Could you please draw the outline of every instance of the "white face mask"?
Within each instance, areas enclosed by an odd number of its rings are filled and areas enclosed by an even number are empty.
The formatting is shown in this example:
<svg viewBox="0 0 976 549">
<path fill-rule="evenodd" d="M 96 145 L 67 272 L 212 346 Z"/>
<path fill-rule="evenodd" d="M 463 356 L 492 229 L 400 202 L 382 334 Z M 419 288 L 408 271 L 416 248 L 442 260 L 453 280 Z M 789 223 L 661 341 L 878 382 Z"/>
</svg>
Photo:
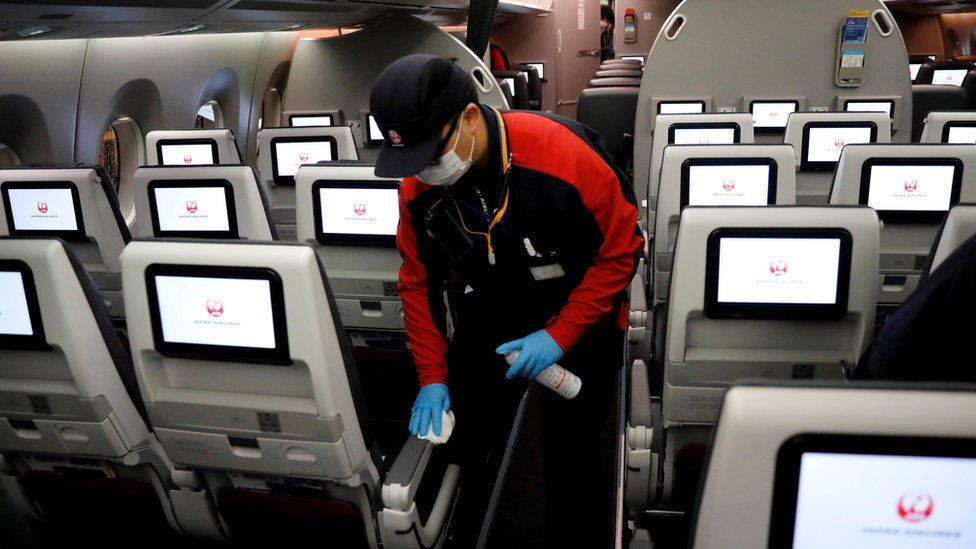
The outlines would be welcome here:
<svg viewBox="0 0 976 549">
<path fill-rule="evenodd" d="M 437 186 L 449 186 L 455 184 L 469 169 L 472 163 L 475 144 L 475 135 L 472 136 L 472 142 L 467 160 L 461 160 L 455 151 L 456 146 L 459 142 L 462 130 L 459 129 L 457 137 L 450 151 L 441 157 L 438 164 L 428 166 L 415 176 L 420 180 L 428 185 Z"/>
</svg>

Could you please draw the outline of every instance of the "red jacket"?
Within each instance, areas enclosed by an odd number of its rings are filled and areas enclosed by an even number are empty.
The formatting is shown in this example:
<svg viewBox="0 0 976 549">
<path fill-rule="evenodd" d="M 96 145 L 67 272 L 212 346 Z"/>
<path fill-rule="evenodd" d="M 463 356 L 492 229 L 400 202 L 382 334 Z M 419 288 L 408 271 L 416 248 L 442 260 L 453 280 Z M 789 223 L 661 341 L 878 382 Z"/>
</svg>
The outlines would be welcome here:
<svg viewBox="0 0 976 549">
<path fill-rule="evenodd" d="M 637 222 L 638 212 L 632 184 L 616 170 L 594 132 L 571 120 L 541 113 L 518 111 L 504 112 L 500 124 L 493 110 L 484 108 L 496 159 L 506 168 L 509 148 L 511 164 L 506 183 L 494 195 L 499 207 L 492 223 L 458 195 L 469 173 L 454 187 L 430 187 L 412 176 L 403 180 L 400 190 L 400 222 L 396 241 L 403 260 L 399 278 L 399 292 L 403 303 L 407 330 L 421 386 L 447 381 L 446 309 L 442 295 L 449 279 L 462 280 L 490 300 L 519 296 L 511 302 L 526 304 L 522 314 L 538 316 L 540 323 L 563 349 L 568 352 L 589 327 L 608 314 L 616 314 L 619 326 L 625 327 L 627 310 L 625 290 L 635 271 L 643 240 Z M 438 208 L 468 230 L 456 240 L 466 242 L 459 257 L 453 257 L 430 233 L 440 233 L 443 224 L 429 219 Z M 490 234 L 494 265 L 489 260 L 489 238 L 484 233 Z"/>
</svg>

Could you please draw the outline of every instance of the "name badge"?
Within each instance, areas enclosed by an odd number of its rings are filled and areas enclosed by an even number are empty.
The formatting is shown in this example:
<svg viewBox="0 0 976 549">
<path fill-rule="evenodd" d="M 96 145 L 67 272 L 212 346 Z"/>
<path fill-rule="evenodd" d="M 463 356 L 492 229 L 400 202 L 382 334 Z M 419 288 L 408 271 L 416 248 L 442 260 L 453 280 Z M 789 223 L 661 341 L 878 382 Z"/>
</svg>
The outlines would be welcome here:
<svg viewBox="0 0 976 549">
<path fill-rule="evenodd" d="M 565 272 L 560 263 L 552 263 L 552 264 L 530 267 L 530 272 L 536 281 L 540 281 L 558 278 L 565 276 Z"/>
</svg>

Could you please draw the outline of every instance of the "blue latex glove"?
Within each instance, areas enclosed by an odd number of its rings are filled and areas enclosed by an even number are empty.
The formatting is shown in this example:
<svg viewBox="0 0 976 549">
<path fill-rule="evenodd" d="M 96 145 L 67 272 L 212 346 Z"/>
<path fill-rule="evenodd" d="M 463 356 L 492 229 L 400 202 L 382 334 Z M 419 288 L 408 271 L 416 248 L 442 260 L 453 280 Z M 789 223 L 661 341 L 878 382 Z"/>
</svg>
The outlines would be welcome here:
<svg viewBox="0 0 976 549">
<path fill-rule="evenodd" d="M 422 386 L 413 406 L 409 425 L 409 429 L 412 434 L 419 436 L 427 435 L 431 420 L 433 420 L 433 431 L 436 436 L 440 436 L 442 424 L 443 412 L 450 411 L 451 403 L 448 387 L 440 382 Z"/>
<path fill-rule="evenodd" d="M 506 378 L 511 378 L 517 375 L 532 380 L 543 370 L 557 361 L 564 355 L 564 351 L 553 339 L 546 330 L 542 329 L 523 338 L 508 342 L 503 344 L 496 349 L 496 353 L 504 355 L 516 350 L 520 351 L 519 356 L 506 373 Z"/>
</svg>

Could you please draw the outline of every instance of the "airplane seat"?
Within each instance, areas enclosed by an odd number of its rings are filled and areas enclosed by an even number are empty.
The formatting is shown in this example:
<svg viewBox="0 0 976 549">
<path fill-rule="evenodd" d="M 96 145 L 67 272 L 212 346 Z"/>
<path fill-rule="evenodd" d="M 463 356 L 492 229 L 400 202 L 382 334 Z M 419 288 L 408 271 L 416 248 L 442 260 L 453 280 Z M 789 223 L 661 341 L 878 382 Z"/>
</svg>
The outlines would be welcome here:
<svg viewBox="0 0 976 549">
<path fill-rule="evenodd" d="M 946 211 L 957 202 L 976 202 L 976 150 L 970 145 L 955 144 L 875 145 L 847 145 L 843 150 L 834 179 L 830 201 L 831 205 L 864 205 L 875 207 L 882 222 L 878 279 L 878 302 L 882 313 L 899 305 L 916 288 Z"/>
<path fill-rule="evenodd" d="M 891 143 L 891 114 L 883 112 L 796 112 L 789 115 L 786 127 L 784 142 L 793 145 L 796 157 L 797 205 L 826 205 L 829 199 L 831 181 L 841 151 L 845 145 L 859 143 Z"/>
<path fill-rule="evenodd" d="M 798 383 L 754 381 L 737 384 L 726 391 L 696 514 L 691 523 L 693 549 L 752 549 L 758 547 L 933 547 L 958 541 L 970 530 L 973 454 L 976 431 L 976 395 L 972 386 L 957 384 Z"/>
<path fill-rule="evenodd" d="M 868 345 L 873 335 L 877 281 L 879 229 L 877 213 L 866 207 L 767 206 L 763 207 L 687 207 L 680 216 L 669 300 L 664 361 L 665 373 L 661 430 L 653 434 L 663 438 L 663 491 L 660 503 L 667 508 L 687 508 L 693 501 L 698 478 L 725 388 L 736 380 L 753 377 L 772 379 L 844 379 Z"/>
<path fill-rule="evenodd" d="M 965 110 L 967 106 L 967 100 L 966 91 L 960 87 L 940 85 L 925 85 L 917 84 L 912 86 L 913 108 L 912 142 L 918 142 L 921 134 L 926 116 L 933 111 L 944 111 Z"/>
<path fill-rule="evenodd" d="M 916 77 L 915 84 L 926 85 L 931 84 L 942 85 L 961 86 L 966 73 L 974 68 L 974 64 L 969 62 L 950 60 L 944 61 L 928 61 L 922 64 Z"/>
<path fill-rule="evenodd" d="M 299 207 L 296 212 L 297 241 L 311 244 L 321 259 L 335 292 L 335 298 L 343 326 L 348 330 L 355 346 L 391 350 L 407 350 L 404 315 L 398 291 L 399 271 L 402 261 L 396 247 L 396 231 L 399 220 L 398 180 L 378 178 L 374 174 L 372 163 L 344 163 L 308 165 L 299 168 L 296 186 Z"/>
<path fill-rule="evenodd" d="M 296 241 L 295 192 L 295 176 L 301 164 L 314 164 L 321 161 L 358 160 L 359 156 L 351 127 L 345 126 L 327 127 L 307 127 L 267 128 L 258 131 L 258 171 L 261 185 L 269 197 L 272 219 L 283 241 Z"/>
<path fill-rule="evenodd" d="M 639 61 L 635 60 L 608 59 L 600 64 L 600 69 L 618 69 L 642 71 L 643 66 Z"/>
<path fill-rule="evenodd" d="M 505 70 L 503 71 L 493 70 L 492 74 L 495 78 L 500 79 L 508 83 L 511 89 L 514 100 L 511 104 L 513 109 L 528 110 L 531 106 L 530 101 L 528 75 L 524 71 L 518 70 Z"/>
<path fill-rule="evenodd" d="M 174 488 L 172 464 L 148 428 L 146 412 L 129 355 L 115 331 L 102 298 L 71 246 L 56 238 L 4 237 L 0 239 L 0 299 L 4 321 L 0 321 L 0 394 L 4 394 L 0 410 L 0 492 L 21 503 L 24 514 L 44 520 L 46 532 L 92 542 L 109 538 L 130 543 L 133 535 L 164 538 L 181 529 L 167 491 Z"/>
<path fill-rule="evenodd" d="M 641 83 L 641 77 L 637 76 L 633 77 L 628 76 L 626 77 L 615 77 L 595 78 L 590 80 L 587 84 L 587 88 L 612 87 L 640 87 Z"/>
<path fill-rule="evenodd" d="M 754 143 L 753 118 L 749 113 L 687 113 L 685 114 L 657 114 L 655 118 L 650 164 L 651 172 L 648 188 L 636 188 L 638 200 L 646 201 L 645 228 L 652 233 L 655 226 L 654 213 L 657 207 L 658 190 L 662 159 L 666 147 L 670 144 L 687 145 Z M 688 98 L 687 101 L 699 102 L 701 98 Z"/>
<path fill-rule="evenodd" d="M 967 103 L 966 108 L 969 109 L 976 107 L 976 69 L 975 69 L 968 72 L 963 80 L 961 87 L 966 91 L 967 99 Z"/>
<path fill-rule="evenodd" d="M 146 149 L 146 163 L 151 166 L 164 165 L 174 166 L 179 165 L 197 165 L 226 164 L 239 165 L 244 163 L 233 132 L 229 129 L 191 129 L 187 130 L 157 130 L 148 132 L 145 137 Z"/>
<path fill-rule="evenodd" d="M 499 88 L 505 98 L 507 104 L 511 106 L 515 105 L 514 100 L 513 93 L 511 89 L 506 81 L 500 78 L 496 78 L 496 84 Z"/>
<path fill-rule="evenodd" d="M 631 70 L 627 69 L 610 68 L 606 69 L 601 68 L 595 72 L 593 77 L 594 79 L 605 78 L 623 77 L 628 78 L 642 78 L 642 71 L 638 69 Z"/>
<path fill-rule="evenodd" d="M 633 150 L 633 136 L 639 88 L 631 87 L 606 87 L 602 88 L 589 88 L 581 91 L 577 108 L 577 120 L 597 132 L 603 137 L 605 148 L 621 171 L 629 175 Z"/>
<path fill-rule="evenodd" d="M 27 236 L 57 236 L 68 242 L 101 292 L 112 317 L 121 319 L 124 315 L 119 254 L 132 237 L 121 212 L 117 193 L 110 177 L 102 166 L 51 166 L 40 166 L 0 170 L 0 235 Z"/>
<path fill-rule="evenodd" d="M 928 261 L 923 271 L 923 278 L 933 271 L 964 242 L 976 234 L 976 204 L 957 204 L 948 211 L 933 245 Z"/>
<path fill-rule="evenodd" d="M 278 240 L 264 188 L 258 182 L 255 171 L 248 166 L 214 165 L 197 166 L 144 166 L 137 169 L 132 177 L 137 217 L 137 237 L 142 238 L 184 238 L 239 239 L 265 241 Z"/>
<path fill-rule="evenodd" d="M 976 112 L 968 111 L 931 111 L 926 114 L 920 138 L 920 143 L 935 143 L 972 144 L 976 143 Z"/>
<path fill-rule="evenodd" d="M 369 423 L 358 375 L 323 265 L 311 246 L 299 243 L 133 241 L 122 255 L 133 360 L 150 421 L 160 442 L 176 465 L 193 473 L 216 498 L 218 514 L 228 526 L 230 538 L 250 544 L 315 539 L 338 540 L 337 547 L 359 545 L 414 548 L 431 546 L 443 536 L 458 487 L 458 467 L 447 463 L 442 473 L 427 468 L 433 452 L 431 444 L 411 436 L 391 466 L 385 467 Z M 437 496 L 428 517 L 421 517 L 415 500 L 423 477 L 435 483 Z"/>
<path fill-rule="evenodd" d="M 537 68 L 529 65 L 514 65 L 510 68 L 521 71 L 526 74 L 528 80 L 527 84 L 529 101 L 529 108 L 532 110 L 542 110 L 542 96 L 541 79 Z"/>
<path fill-rule="evenodd" d="M 682 209 L 688 206 L 740 206 L 793 205 L 796 201 L 796 177 L 794 148 L 787 145 L 739 144 L 735 145 L 669 145 L 664 148 L 655 216 L 653 248 L 653 303 L 656 307 L 668 299 L 674 249 L 679 229 L 678 224 Z M 664 319 L 654 323 L 660 329 L 664 329 Z"/>
</svg>

